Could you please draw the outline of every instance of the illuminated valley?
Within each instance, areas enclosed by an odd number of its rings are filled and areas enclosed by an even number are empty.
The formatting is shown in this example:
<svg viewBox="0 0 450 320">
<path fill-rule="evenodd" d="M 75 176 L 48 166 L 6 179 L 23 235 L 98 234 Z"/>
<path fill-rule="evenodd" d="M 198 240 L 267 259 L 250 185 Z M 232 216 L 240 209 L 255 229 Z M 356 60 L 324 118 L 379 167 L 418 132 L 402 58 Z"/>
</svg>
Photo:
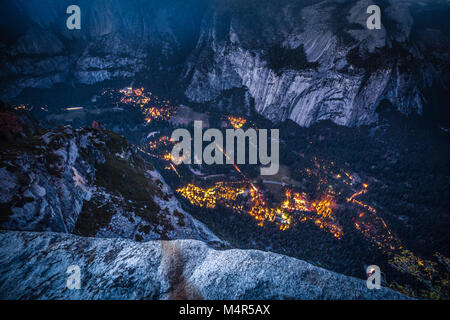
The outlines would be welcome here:
<svg viewBox="0 0 450 320">
<path fill-rule="evenodd" d="M 450 0 L 220 0 L 166 1 L 150 0 L 76 1 L 0 0 L 0 24 L 0 300 L 173 300 L 177 301 L 238 300 L 450 300 Z M 216 310 L 197 302 L 165 308 L 170 318 L 221 317 L 220 313 L 244 316 L 255 311 L 235 303 Z M 266 305 L 275 313 L 290 310 Z M 339 311 L 333 307 L 328 310 L 335 316 Z"/>
<path fill-rule="evenodd" d="M 224 167 L 173 164 L 171 152 L 175 142 L 170 139 L 171 131 L 179 127 L 189 128 L 194 120 L 201 119 L 206 123 L 214 120 L 224 131 L 228 128 L 240 129 L 257 128 L 256 122 L 241 115 L 221 115 L 215 120 L 209 115 L 171 103 L 168 99 L 160 99 L 149 90 L 141 86 L 118 89 L 103 89 L 97 101 L 89 106 L 64 108 L 66 114 L 113 107 L 126 117 L 128 109 L 140 113 L 143 127 L 135 147 L 159 170 L 189 212 L 201 211 L 206 220 L 215 219 L 212 223 L 222 224 L 231 213 L 235 221 L 244 216 L 252 220 L 256 228 L 263 232 L 276 229 L 275 239 L 286 237 L 294 241 L 297 233 L 311 232 L 327 245 L 340 250 L 356 237 L 363 239 L 357 244 L 366 250 L 374 250 L 386 259 L 386 264 L 401 274 L 407 274 L 423 286 L 422 293 L 401 280 L 388 280 L 386 284 L 395 289 L 413 296 L 437 297 L 446 294 L 450 274 L 441 267 L 448 263 L 448 257 L 437 252 L 431 257 L 423 258 L 405 245 L 401 238 L 390 228 L 386 219 L 386 203 L 378 202 L 372 194 L 372 188 L 380 190 L 383 182 L 367 174 L 357 174 L 349 164 L 331 157 L 317 156 L 314 147 L 324 141 L 320 135 L 309 137 L 300 143 L 304 149 L 283 141 L 283 151 L 296 161 L 296 166 L 281 157 L 282 167 L 278 175 L 268 178 L 261 177 L 250 165 L 229 165 Z M 19 112 L 33 112 L 33 106 L 20 104 L 15 107 Z M 47 112 L 47 107 L 35 108 Z M 245 246 L 247 240 L 243 238 L 241 242 Z M 265 243 L 270 243 L 270 235 Z"/>
</svg>

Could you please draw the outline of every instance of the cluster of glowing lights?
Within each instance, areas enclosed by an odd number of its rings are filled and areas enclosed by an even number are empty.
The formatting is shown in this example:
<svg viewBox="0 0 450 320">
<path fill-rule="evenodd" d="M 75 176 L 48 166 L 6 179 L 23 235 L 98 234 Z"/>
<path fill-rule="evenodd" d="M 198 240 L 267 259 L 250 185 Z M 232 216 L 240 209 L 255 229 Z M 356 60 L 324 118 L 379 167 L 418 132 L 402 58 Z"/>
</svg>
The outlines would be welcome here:
<svg viewBox="0 0 450 320">
<path fill-rule="evenodd" d="M 165 155 L 164 153 L 163 159 L 167 161 L 172 161 L 172 154 L 168 153 L 166 153 Z"/>
<path fill-rule="evenodd" d="M 316 201 L 311 204 L 312 210 L 316 213 L 316 217 L 309 217 L 305 216 L 304 218 L 308 218 L 315 219 L 314 222 L 319 228 L 326 230 L 330 233 L 335 237 L 339 239 L 343 236 L 343 232 L 342 228 L 336 221 L 333 213 L 336 206 L 334 198 L 330 195 L 324 195 L 321 199 Z"/>
<path fill-rule="evenodd" d="M 280 226 L 280 230 L 284 231 L 290 226 L 291 220 L 291 216 L 287 214 L 279 208 L 269 208 L 265 200 L 262 193 L 254 189 L 250 189 L 251 201 L 251 207 L 248 213 L 255 219 L 260 222 L 257 224 L 262 227 L 265 221 L 276 222 L 277 217 L 279 217 L 278 222 Z"/>
<path fill-rule="evenodd" d="M 173 146 L 174 142 L 167 136 L 163 136 L 159 138 L 159 139 L 151 141 L 148 142 L 148 149 L 151 150 L 156 150 L 162 148 L 169 150 L 170 147 Z"/>
<path fill-rule="evenodd" d="M 281 207 L 290 211 L 311 211 L 310 206 L 309 208 L 307 200 L 307 196 L 305 193 L 299 194 L 301 193 L 296 193 L 292 194 L 292 191 L 288 188 L 285 192 L 285 194 L 286 200 L 282 203 Z"/>
<path fill-rule="evenodd" d="M 145 120 L 147 125 L 148 124 L 152 122 L 150 121 L 157 120 L 163 120 L 167 121 L 172 117 L 173 113 L 173 111 L 169 109 L 165 109 L 156 107 L 150 107 L 145 109 L 144 113 L 146 117 Z"/>
<path fill-rule="evenodd" d="M 239 188 L 233 187 L 221 182 L 218 182 L 213 186 L 209 188 L 203 188 L 190 184 L 183 188 L 178 189 L 177 192 L 182 196 L 188 200 L 191 204 L 200 207 L 205 207 L 210 209 L 214 209 L 219 203 L 227 207 L 238 209 L 241 207 L 235 207 L 235 202 L 237 198 L 240 194 L 244 193 L 244 188 Z"/>
<path fill-rule="evenodd" d="M 171 161 L 172 159 L 171 155 L 169 151 L 174 144 L 174 142 L 167 136 L 163 136 L 158 139 L 147 142 L 143 147 L 145 148 L 142 148 L 138 147 L 139 150 L 144 153 L 154 158 L 157 158 L 162 160 Z"/>
<path fill-rule="evenodd" d="M 166 170 L 174 172 L 179 178 L 182 178 L 174 163 L 172 155 L 169 151 L 174 144 L 174 142 L 167 136 L 163 136 L 158 139 L 150 141 L 145 145 L 145 149 L 141 148 L 142 147 L 137 147 L 138 150 L 147 155 L 154 158 L 168 162 L 164 168 Z"/>
<path fill-rule="evenodd" d="M 153 121 L 168 121 L 175 114 L 177 107 L 172 105 L 169 100 L 161 100 L 151 92 L 142 87 L 143 88 L 138 88 L 126 87 L 126 88 L 119 90 L 119 98 L 120 104 L 132 106 L 140 109 L 144 116 L 146 124 L 149 124 Z M 114 99 L 117 93 L 113 90 L 105 90 L 102 94 L 103 96 L 108 95 Z"/>
<path fill-rule="evenodd" d="M 203 188 L 190 184 L 183 188 L 176 190 L 180 195 L 188 200 L 193 205 L 213 209 L 219 204 L 240 213 L 247 213 L 257 221 L 259 226 L 263 226 L 265 222 L 278 224 L 281 231 L 287 230 L 294 222 L 294 216 L 298 215 L 298 222 L 311 222 L 328 232 L 338 239 L 342 237 L 343 233 L 342 229 L 336 221 L 333 212 L 336 205 L 334 199 L 331 195 L 327 195 L 316 201 L 309 204 L 305 194 L 293 193 L 288 189 L 285 194 L 286 198 L 279 207 L 270 207 L 264 198 L 264 194 L 255 187 L 248 187 L 250 196 L 247 200 L 245 196 L 239 201 L 238 196 L 244 193 L 248 189 L 240 186 L 227 185 L 222 182 L 218 182 L 213 186 L 209 188 Z"/>
<path fill-rule="evenodd" d="M 31 111 L 36 109 L 41 110 L 45 112 L 48 112 L 48 106 L 46 105 L 38 107 L 32 106 L 34 105 L 25 104 L 21 104 L 11 107 L 16 111 Z"/>
<path fill-rule="evenodd" d="M 233 128 L 237 130 L 238 129 L 240 129 L 246 124 L 247 120 L 241 117 L 237 117 L 229 116 L 227 118 Z"/>
<path fill-rule="evenodd" d="M 29 111 L 33 110 L 33 106 L 22 104 L 21 105 L 15 106 L 13 108 L 14 110 L 19 111 Z"/>
</svg>

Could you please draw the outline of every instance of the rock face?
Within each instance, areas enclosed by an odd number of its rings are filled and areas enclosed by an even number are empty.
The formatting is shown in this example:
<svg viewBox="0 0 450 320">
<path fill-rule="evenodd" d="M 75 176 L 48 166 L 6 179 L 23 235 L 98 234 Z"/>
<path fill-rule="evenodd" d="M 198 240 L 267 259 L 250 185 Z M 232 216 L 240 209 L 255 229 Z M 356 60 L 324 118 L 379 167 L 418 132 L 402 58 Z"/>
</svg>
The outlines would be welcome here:
<svg viewBox="0 0 450 320">
<path fill-rule="evenodd" d="M 153 239 L 195 239 L 202 240 L 214 245 L 223 244 L 206 227 L 183 210 L 167 184 L 157 171 L 144 161 L 130 145 L 120 136 L 110 131 L 93 129 L 73 129 L 68 127 L 47 131 L 26 131 L 27 125 L 17 117 L 21 130 L 17 130 L 16 135 L 3 143 L 0 158 L 0 202 L 2 209 L 0 215 L 0 227 L 7 230 L 64 232 L 94 237 L 125 238 L 141 241 L 147 241 Z M 2 134 L 6 132 L 8 128 L 1 127 Z M 13 113 L 6 111 L 1 116 Z"/>
<path fill-rule="evenodd" d="M 78 238 L 68 234 L 12 232 L 0 232 L 0 299 L 7 299 L 404 299 L 405 297 L 389 289 L 368 290 L 365 281 L 337 274 L 311 265 L 303 261 L 276 254 L 252 250 L 238 250 L 216 251 L 198 241 L 191 240 L 136 242 L 120 239 L 106 239 Z M 66 286 L 67 277 L 66 270 L 71 265 L 78 265 L 81 270 L 81 290 L 69 290 Z"/>
<path fill-rule="evenodd" d="M 148 75 L 158 76 L 183 62 L 195 44 L 202 12 L 206 2 L 202 0 L 195 0 L 188 2 L 177 0 L 168 2 L 139 0 L 131 2 L 124 0 L 79 1 L 77 5 L 81 8 L 82 19 L 81 30 L 69 31 L 66 27 L 66 20 L 69 16 L 66 12 L 67 6 L 74 4 L 69 0 L 43 2 L 38 0 L 24 1 L 12 1 L 6 0 L 0 6 L 0 17 L 5 23 L 0 26 L 1 33 L 5 36 L 0 37 L 0 80 L 4 85 L 0 93 L 3 98 L 13 97 L 27 87 L 40 88 L 48 88 L 56 83 L 91 84 L 114 79 L 130 79 L 140 75 L 144 77 Z"/>
<path fill-rule="evenodd" d="M 355 126 L 372 123 L 377 119 L 376 108 L 381 100 L 387 99 L 403 113 L 417 112 L 421 114 L 424 100 L 421 92 L 435 81 L 440 82 L 445 75 L 437 71 L 440 67 L 449 65 L 448 46 L 443 46 L 436 52 L 430 47 L 424 46 L 426 39 L 418 33 L 412 33 L 413 20 L 407 3 L 382 5 L 382 30 L 367 30 L 366 23 L 368 6 L 377 2 L 365 0 L 345 1 L 322 1 L 305 7 L 294 1 L 279 2 L 267 1 L 249 2 L 244 9 L 225 6 L 215 9 L 204 24 L 196 51 L 185 70 L 185 78 L 188 83 L 185 95 L 195 102 L 204 103 L 216 99 L 223 91 L 244 86 L 254 100 L 256 111 L 274 122 L 290 119 L 302 126 L 308 126 L 317 121 L 329 119 L 340 125 Z"/>
<path fill-rule="evenodd" d="M 92 84 L 113 79 L 134 78 L 141 74 L 159 76 L 184 67 L 180 85 L 185 87 L 185 95 L 194 103 L 225 104 L 227 90 L 243 87 L 253 99 L 257 112 L 274 121 L 292 120 L 305 127 L 324 118 L 346 126 L 366 124 L 377 120 L 376 109 L 381 99 L 388 98 L 401 112 L 422 112 L 424 88 L 446 80 L 443 72 L 448 66 L 448 37 L 434 29 L 434 41 L 430 41 L 429 30 L 416 30 L 412 28 L 414 21 L 410 8 L 415 3 L 378 1 L 382 9 L 383 25 L 381 30 L 366 30 L 367 8 L 373 1 L 332 0 L 304 2 L 284 1 L 280 3 L 253 1 L 237 4 L 232 1 L 218 2 L 195 1 L 188 4 L 181 1 L 164 4 L 159 1 L 135 1 L 131 4 L 125 0 L 103 1 L 81 1 L 83 19 L 82 30 L 69 32 L 65 27 L 65 10 L 70 3 L 66 1 L 55 2 L 25 1 L 5 1 L 3 12 L 22 21 L 20 26 L 13 23 L 4 33 L 13 31 L 16 38 L 2 41 L 0 78 L 4 86 L 2 97 L 12 97 L 26 87 L 46 88 L 61 82 Z"/>
<path fill-rule="evenodd" d="M 90 84 L 115 79 L 132 79 L 143 77 L 147 79 L 180 78 L 179 87 L 184 89 L 185 95 L 192 103 L 205 103 L 212 109 L 224 106 L 232 111 L 249 109 L 253 105 L 257 112 L 275 122 L 290 119 L 303 126 L 308 126 L 317 121 L 329 119 L 340 125 L 354 126 L 372 123 L 377 119 L 376 109 L 382 99 L 387 99 L 403 113 L 422 112 L 425 89 L 432 85 L 448 86 L 449 49 L 448 33 L 420 26 L 420 8 L 435 5 L 434 11 L 449 3 L 416 3 L 412 1 L 327 0 L 321 1 L 215 1 L 197 0 L 188 2 L 134 1 L 117 0 L 79 1 L 83 16 L 81 30 L 70 31 L 65 27 L 66 9 L 70 1 L 45 2 L 29 0 L 25 1 L 5 1 L 3 13 L 16 18 L 21 24 L 11 22 L 10 28 L 1 32 L 15 38 L 1 41 L 0 80 L 4 85 L 1 94 L 4 98 L 16 95 L 27 87 L 46 88 L 60 82 Z M 382 8 L 382 30 L 366 29 L 367 6 L 377 4 Z"/>
</svg>

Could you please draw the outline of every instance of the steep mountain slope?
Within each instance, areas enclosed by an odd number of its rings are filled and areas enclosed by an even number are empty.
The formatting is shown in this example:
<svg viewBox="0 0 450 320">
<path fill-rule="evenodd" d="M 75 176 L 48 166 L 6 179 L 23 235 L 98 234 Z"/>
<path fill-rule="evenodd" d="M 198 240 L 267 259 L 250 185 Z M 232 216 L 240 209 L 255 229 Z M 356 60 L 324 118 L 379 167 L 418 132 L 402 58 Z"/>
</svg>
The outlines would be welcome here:
<svg viewBox="0 0 450 320">
<path fill-rule="evenodd" d="M 140 0 L 131 2 L 123 0 L 78 1 L 82 16 L 81 30 L 69 31 L 66 27 L 66 8 L 74 3 L 68 0 L 58 1 L 7 1 L 0 3 L 2 24 L 0 22 L 0 82 L 3 86 L 1 94 L 4 98 L 14 96 L 27 87 L 38 88 L 48 88 L 57 83 L 91 84 L 107 80 L 151 76 L 155 78 L 161 75 L 165 76 L 182 64 L 196 43 L 199 25 L 206 1 L 202 0 L 164 2 L 156 0 Z"/>
<path fill-rule="evenodd" d="M 153 239 L 181 239 L 189 238 L 202 240 L 218 245 L 223 243 L 205 227 L 182 209 L 168 186 L 157 172 L 137 154 L 135 149 L 126 142 L 124 138 L 110 131 L 99 129 L 74 129 L 67 127 L 49 131 L 43 131 L 36 128 L 30 129 L 28 124 L 14 113 L 7 110 L 2 113 L 3 124 L 1 128 L 2 136 L 7 139 L 2 141 L 0 159 L 0 179 L 1 201 L 0 225 L 2 229 L 28 231 L 47 231 L 71 233 L 87 236 L 128 238 L 139 241 L 147 241 Z"/>
<path fill-rule="evenodd" d="M 78 238 L 67 234 L 9 232 L 0 232 L 0 299 L 7 299 L 404 299 L 405 297 L 389 289 L 368 290 L 363 280 L 344 276 L 313 266 L 303 261 L 276 254 L 252 250 L 237 250 L 215 251 L 201 242 L 192 240 L 162 241 L 151 241 L 142 244 L 126 240 Z M 81 269 L 81 290 L 67 290 L 66 285 L 67 277 L 66 270 L 71 265 L 79 265 Z"/>
<path fill-rule="evenodd" d="M 225 92 L 243 86 L 254 100 L 256 111 L 274 122 L 290 119 L 302 126 L 308 126 L 317 121 L 329 119 L 340 125 L 355 126 L 372 123 L 377 119 L 376 109 L 381 100 L 387 99 L 399 110 L 405 113 L 422 112 L 425 88 L 445 81 L 445 71 L 449 68 L 448 44 L 441 40 L 449 38 L 437 30 L 426 30 L 413 29 L 414 20 L 410 11 L 408 2 L 370 1 L 283 1 L 279 2 L 267 1 L 248 1 L 244 4 L 230 0 L 214 9 L 206 16 L 197 48 L 185 70 L 185 79 L 188 84 L 185 94 L 191 101 L 201 103 L 214 101 Z M 382 9 L 382 30 L 368 30 L 366 26 L 367 8 L 373 4 L 379 4 Z M 435 35 L 434 41 L 429 41 L 431 32 Z"/>
<path fill-rule="evenodd" d="M 83 17 L 81 30 L 70 31 L 65 27 L 66 9 L 70 2 L 66 0 L 42 3 L 36 0 L 22 1 L 5 1 L 2 10 L 6 23 L 0 25 L 3 36 L 0 42 L 0 82 L 3 88 L 0 94 L 4 99 L 14 97 L 25 88 L 48 88 L 57 83 L 75 84 L 91 84 L 114 79 L 137 79 L 160 84 L 192 103 L 204 104 L 211 110 L 224 109 L 244 111 L 254 108 L 265 117 L 276 122 L 290 119 L 303 126 L 308 126 L 317 121 L 329 119 L 340 125 L 354 126 L 372 123 L 377 119 L 377 107 L 382 99 L 387 99 L 399 110 L 406 114 L 413 112 L 421 113 L 426 99 L 424 91 L 431 86 L 448 88 L 449 52 L 449 36 L 442 26 L 436 26 L 421 16 L 430 8 L 432 12 L 449 12 L 449 4 L 444 1 L 423 2 L 378 0 L 270 1 L 243 1 L 239 0 L 213 1 L 198 0 L 187 3 L 178 0 L 167 3 L 159 1 L 80 1 Z M 367 6 L 378 3 L 382 10 L 382 30 L 366 29 Z M 173 86 L 175 79 L 181 80 L 177 86 Z"/>
</svg>

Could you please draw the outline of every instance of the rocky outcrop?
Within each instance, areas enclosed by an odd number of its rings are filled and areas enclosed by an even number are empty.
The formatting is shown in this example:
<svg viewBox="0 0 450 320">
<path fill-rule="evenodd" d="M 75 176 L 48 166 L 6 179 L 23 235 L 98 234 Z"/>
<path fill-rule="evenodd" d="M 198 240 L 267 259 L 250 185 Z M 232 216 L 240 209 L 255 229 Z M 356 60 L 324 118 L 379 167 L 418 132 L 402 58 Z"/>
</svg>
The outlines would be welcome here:
<svg viewBox="0 0 450 320">
<path fill-rule="evenodd" d="M 121 239 L 104 239 L 80 238 L 65 234 L 13 232 L 0 232 L 0 299 L 7 299 L 404 299 L 407 298 L 389 289 L 371 290 L 367 289 L 365 281 L 345 276 L 316 267 L 303 261 L 272 253 L 250 250 L 235 250 L 217 251 L 198 241 L 191 240 L 135 242 Z M 81 273 L 81 290 L 67 290 L 67 268 L 72 265 L 79 265 Z"/>
<path fill-rule="evenodd" d="M 205 241 L 213 245 L 224 244 L 202 224 L 182 209 L 170 188 L 158 172 L 138 155 L 136 150 L 126 142 L 124 138 L 112 132 L 100 129 L 75 129 L 65 127 L 48 131 L 25 132 L 24 128 L 1 144 L 0 167 L 0 202 L 2 209 L 0 215 L 0 227 L 7 230 L 64 232 L 88 236 L 119 238 L 125 238 L 141 241 L 156 239 L 196 239 Z M 4 114 L 14 114 L 8 111 Z"/>
</svg>

